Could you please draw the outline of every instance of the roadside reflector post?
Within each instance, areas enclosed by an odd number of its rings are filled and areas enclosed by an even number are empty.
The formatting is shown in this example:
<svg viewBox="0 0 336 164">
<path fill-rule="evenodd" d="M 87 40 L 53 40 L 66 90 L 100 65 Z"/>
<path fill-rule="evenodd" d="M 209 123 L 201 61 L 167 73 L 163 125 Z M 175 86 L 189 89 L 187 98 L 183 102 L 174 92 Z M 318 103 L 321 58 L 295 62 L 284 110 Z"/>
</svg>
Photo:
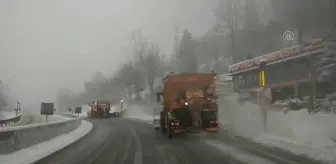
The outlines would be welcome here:
<svg viewBox="0 0 336 164">
<path fill-rule="evenodd" d="M 261 109 L 262 116 L 263 122 L 264 132 L 267 132 L 267 109 L 263 101 L 265 101 L 266 95 L 265 89 L 266 85 L 265 70 L 264 71 L 266 63 L 265 61 L 261 61 L 260 63 L 259 70 L 259 82 L 261 89 L 262 90 L 258 92 L 257 96 L 257 100 L 259 105 Z"/>
</svg>

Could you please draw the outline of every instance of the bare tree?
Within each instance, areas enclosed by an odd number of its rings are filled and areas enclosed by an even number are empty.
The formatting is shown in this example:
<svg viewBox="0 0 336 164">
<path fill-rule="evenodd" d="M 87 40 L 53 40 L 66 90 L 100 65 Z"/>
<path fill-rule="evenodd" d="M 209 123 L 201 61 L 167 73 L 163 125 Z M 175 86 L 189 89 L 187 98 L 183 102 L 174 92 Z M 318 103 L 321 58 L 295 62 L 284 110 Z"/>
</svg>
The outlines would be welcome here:
<svg viewBox="0 0 336 164">
<path fill-rule="evenodd" d="M 244 60 L 248 59 L 249 57 L 253 57 L 258 56 L 262 54 L 262 40 L 264 40 L 260 37 L 262 36 L 263 27 L 260 22 L 259 18 L 259 14 L 257 10 L 257 6 L 255 0 L 248 0 L 245 5 L 244 8 L 244 23 L 241 32 L 241 36 L 239 40 L 240 45 L 244 47 L 245 48 L 241 50 L 244 52 L 241 52 Z"/>
<path fill-rule="evenodd" d="M 146 53 L 139 53 L 138 55 L 139 65 L 140 63 L 142 69 L 144 72 L 145 80 L 147 83 L 152 93 L 154 94 L 154 83 L 157 77 L 158 77 L 161 75 L 163 75 L 165 66 L 165 58 L 162 54 L 161 56 L 158 45 L 154 44 L 153 44 L 147 49 Z"/>
<path fill-rule="evenodd" d="M 236 50 L 237 36 L 239 31 L 241 27 L 241 17 L 240 6 L 236 3 L 240 3 L 235 0 L 221 0 L 219 5 L 217 9 L 214 12 L 218 22 L 218 28 L 220 29 L 224 29 L 224 31 L 223 32 L 228 34 L 230 43 L 231 43 L 229 50 L 229 52 L 233 58 L 234 61 L 236 61 Z"/>
<path fill-rule="evenodd" d="M 135 71 L 134 72 L 134 67 L 132 62 L 128 62 L 123 65 L 118 72 L 118 78 L 123 82 L 123 86 L 126 91 L 127 92 L 130 99 L 131 99 L 132 93 L 133 92 L 132 89 L 134 85 L 134 78 L 133 78 Z"/>
<path fill-rule="evenodd" d="M 145 37 L 142 36 L 141 30 L 137 30 L 139 31 L 134 31 L 132 34 L 133 43 L 134 47 L 135 61 L 135 66 L 141 69 L 137 69 L 138 71 L 140 70 L 142 71 L 138 73 L 141 74 L 138 78 L 138 80 L 142 80 L 141 77 L 142 76 L 144 81 L 146 82 L 151 92 L 154 94 L 154 85 L 156 78 L 163 74 L 165 70 L 166 67 L 165 58 L 164 56 L 160 54 L 159 46 L 156 44 L 149 44 Z"/>
</svg>

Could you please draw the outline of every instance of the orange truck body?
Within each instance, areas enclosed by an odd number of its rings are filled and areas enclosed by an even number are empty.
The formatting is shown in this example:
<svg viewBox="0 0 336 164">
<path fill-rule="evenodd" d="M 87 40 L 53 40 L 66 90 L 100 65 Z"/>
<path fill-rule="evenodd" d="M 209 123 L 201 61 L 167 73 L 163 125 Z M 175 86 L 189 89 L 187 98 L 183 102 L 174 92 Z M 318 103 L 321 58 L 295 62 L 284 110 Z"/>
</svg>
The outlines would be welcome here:
<svg viewBox="0 0 336 164">
<path fill-rule="evenodd" d="M 94 117 L 105 117 L 109 116 L 110 109 L 111 103 L 109 100 L 98 100 L 94 101 L 91 105 L 91 116 Z"/>
<path fill-rule="evenodd" d="M 216 103 L 217 98 L 215 95 L 215 83 L 218 76 L 214 73 L 208 73 L 210 74 L 202 73 L 183 73 L 181 74 L 175 74 L 169 75 L 163 80 L 164 86 L 162 94 L 163 98 L 163 110 L 166 114 L 166 112 L 171 112 L 174 110 L 179 110 L 184 108 L 178 108 L 183 106 L 184 104 L 188 104 L 188 108 L 191 113 L 193 122 L 195 127 L 200 127 L 202 109 L 207 108 L 213 110 L 217 113 L 218 108 L 217 101 Z M 177 103 L 176 99 L 181 91 L 184 91 L 184 95 L 185 99 L 181 103 Z M 185 128 L 180 130 L 176 130 L 176 132 L 185 132 Z M 216 131 L 218 127 L 210 129 L 208 131 Z"/>
<path fill-rule="evenodd" d="M 164 82 L 163 96 L 164 102 L 164 110 L 172 111 L 176 96 L 177 95 L 179 91 L 188 89 L 188 87 L 193 86 L 200 88 L 207 88 L 211 87 L 212 89 L 211 93 L 210 94 L 214 95 L 215 90 L 215 86 L 216 74 L 193 73 L 184 73 L 182 74 L 174 75 L 170 75 Z M 200 104 L 204 104 L 204 100 L 205 101 L 202 97 L 206 98 L 210 97 L 201 93 L 202 94 L 201 96 L 199 92 L 195 93 L 196 92 L 192 93 L 189 92 L 189 96 L 187 92 L 187 100 L 192 101 L 194 100 L 195 103 Z M 216 96 L 214 96 L 210 98 L 214 98 Z"/>
</svg>

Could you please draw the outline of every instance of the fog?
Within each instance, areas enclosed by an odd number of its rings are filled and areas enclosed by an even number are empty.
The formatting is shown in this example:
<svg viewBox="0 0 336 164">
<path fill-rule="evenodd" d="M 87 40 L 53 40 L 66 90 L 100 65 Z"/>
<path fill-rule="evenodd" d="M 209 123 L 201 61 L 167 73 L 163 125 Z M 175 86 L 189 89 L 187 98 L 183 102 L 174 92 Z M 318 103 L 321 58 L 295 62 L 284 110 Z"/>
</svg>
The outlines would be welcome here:
<svg viewBox="0 0 336 164">
<path fill-rule="evenodd" d="M 0 78 L 10 89 L 16 99 L 22 102 L 23 106 L 30 107 L 37 105 L 42 101 L 55 101 L 57 91 L 61 86 L 77 91 L 82 90 L 84 81 L 89 79 L 95 71 L 100 71 L 107 75 L 111 75 L 116 68 L 131 55 L 131 31 L 141 28 L 145 36 L 151 41 L 159 44 L 163 53 L 170 54 L 174 43 L 174 31 L 176 26 L 182 29 L 187 28 L 195 35 L 201 36 L 208 31 L 215 22 L 212 10 L 216 5 L 218 0 L 205 1 L 201 0 L 172 0 L 168 1 L 152 0 L 28 0 L 0 0 Z"/>
</svg>

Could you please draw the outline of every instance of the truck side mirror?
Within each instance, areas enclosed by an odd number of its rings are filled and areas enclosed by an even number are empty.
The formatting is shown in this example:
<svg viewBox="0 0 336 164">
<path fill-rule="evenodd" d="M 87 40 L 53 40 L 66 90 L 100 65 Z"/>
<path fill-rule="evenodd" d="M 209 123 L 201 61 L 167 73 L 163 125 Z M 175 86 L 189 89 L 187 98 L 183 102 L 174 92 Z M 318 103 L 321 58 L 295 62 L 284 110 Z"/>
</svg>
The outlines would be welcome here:
<svg viewBox="0 0 336 164">
<path fill-rule="evenodd" d="M 161 95 L 158 91 L 156 94 L 157 98 L 157 102 L 160 102 L 161 101 L 160 96 Z"/>
</svg>

